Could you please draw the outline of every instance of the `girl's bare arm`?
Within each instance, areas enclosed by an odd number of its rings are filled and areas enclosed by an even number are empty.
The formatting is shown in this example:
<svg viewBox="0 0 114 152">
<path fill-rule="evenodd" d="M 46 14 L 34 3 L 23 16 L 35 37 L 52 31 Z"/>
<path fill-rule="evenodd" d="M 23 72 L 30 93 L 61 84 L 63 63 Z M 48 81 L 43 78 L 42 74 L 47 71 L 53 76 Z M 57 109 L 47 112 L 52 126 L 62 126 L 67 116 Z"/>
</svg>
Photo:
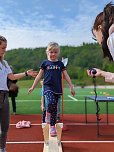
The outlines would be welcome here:
<svg viewBox="0 0 114 152">
<path fill-rule="evenodd" d="M 38 83 L 41 78 L 43 74 L 43 70 L 41 68 L 38 74 L 35 79 L 31 88 L 29 88 L 28 93 L 31 93 L 34 89 Z"/>
<path fill-rule="evenodd" d="M 66 70 L 64 70 L 63 73 L 64 78 L 67 82 L 70 88 L 71 93 L 74 97 L 75 93 L 74 88 L 70 78 Z"/>
</svg>

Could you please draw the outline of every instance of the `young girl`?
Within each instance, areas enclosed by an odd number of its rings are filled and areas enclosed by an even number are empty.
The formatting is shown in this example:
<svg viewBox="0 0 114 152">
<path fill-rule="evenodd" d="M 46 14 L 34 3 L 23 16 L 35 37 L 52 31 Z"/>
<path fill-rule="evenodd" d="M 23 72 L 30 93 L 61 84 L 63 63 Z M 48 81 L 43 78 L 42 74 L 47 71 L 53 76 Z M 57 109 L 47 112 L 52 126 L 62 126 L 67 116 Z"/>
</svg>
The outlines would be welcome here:
<svg viewBox="0 0 114 152">
<path fill-rule="evenodd" d="M 63 62 L 58 60 L 58 57 L 60 53 L 60 48 L 57 42 L 52 42 L 48 44 L 46 51 L 47 56 L 47 60 L 44 60 L 41 65 L 40 68 L 40 70 L 37 76 L 34 81 L 33 85 L 32 86 L 28 91 L 28 93 L 31 93 L 34 89 L 41 78 L 43 74 L 44 76 L 44 84 L 43 82 L 44 88 L 44 94 L 46 97 L 47 104 L 46 115 L 46 122 L 49 123 L 50 123 L 50 134 L 51 136 L 55 136 L 57 135 L 55 127 L 56 121 L 57 109 L 57 105 L 58 99 L 62 93 L 62 72 L 64 76 L 64 77 L 68 83 L 70 88 L 71 93 L 74 97 L 75 93 L 75 92 L 70 78 L 63 63 L 61 63 Z"/>
<path fill-rule="evenodd" d="M 102 47 L 103 52 L 104 56 L 104 57 L 108 57 L 110 61 L 114 61 L 114 5 L 111 3 L 110 3 L 106 5 L 103 11 L 99 14 L 97 16 L 93 25 L 92 32 L 94 36 L 98 42 Z M 106 72 L 99 69 L 96 69 L 95 67 L 96 73 L 97 71 L 96 76 L 100 76 L 105 77 L 105 81 L 108 82 L 114 82 L 114 73 Z M 87 70 L 88 75 L 92 76 L 92 70 Z"/>
</svg>

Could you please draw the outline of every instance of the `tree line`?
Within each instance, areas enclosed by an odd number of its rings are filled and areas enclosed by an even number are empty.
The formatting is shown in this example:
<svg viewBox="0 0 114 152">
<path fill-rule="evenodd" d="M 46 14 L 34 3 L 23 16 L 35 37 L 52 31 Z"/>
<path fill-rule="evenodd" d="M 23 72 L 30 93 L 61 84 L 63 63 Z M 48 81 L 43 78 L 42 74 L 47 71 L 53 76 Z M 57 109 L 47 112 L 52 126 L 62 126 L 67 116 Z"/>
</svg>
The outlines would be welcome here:
<svg viewBox="0 0 114 152">
<path fill-rule="evenodd" d="M 59 59 L 61 60 L 63 58 L 61 57 L 68 58 L 68 61 L 67 70 L 74 84 L 79 85 L 83 85 L 81 86 L 87 85 L 91 83 L 91 78 L 89 77 L 88 76 L 86 71 L 87 69 L 95 67 L 100 68 L 104 70 L 114 72 L 114 62 L 110 63 L 107 58 L 103 59 L 103 56 L 102 51 L 100 47 L 97 43 L 83 43 L 83 45 L 79 46 L 61 46 L 60 49 L 61 51 Z M 38 48 L 20 48 L 7 51 L 5 58 L 8 62 L 13 68 L 14 73 L 22 72 L 27 70 L 29 69 L 33 69 L 39 71 L 39 68 L 42 61 L 47 58 L 46 55 L 46 51 L 45 53 L 46 48 L 45 47 L 42 47 Z M 99 84 L 103 84 L 104 82 L 102 78 L 98 78 L 98 82 Z M 29 76 L 28 79 L 31 79 Z"/>
</svg>

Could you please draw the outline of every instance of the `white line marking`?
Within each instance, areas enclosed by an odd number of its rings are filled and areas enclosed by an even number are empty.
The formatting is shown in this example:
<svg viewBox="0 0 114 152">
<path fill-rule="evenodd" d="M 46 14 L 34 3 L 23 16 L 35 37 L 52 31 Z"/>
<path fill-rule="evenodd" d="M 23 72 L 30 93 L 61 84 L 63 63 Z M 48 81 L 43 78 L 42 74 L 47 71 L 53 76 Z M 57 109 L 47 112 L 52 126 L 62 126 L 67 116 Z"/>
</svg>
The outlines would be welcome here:
<svg viewBox="0 0 114 152">
<path fill-rule="evenodd" d="M 5 143 L 10 144 L 39 144 L 37 143 L 41 144 L 39 143 L 44 143 L 44 141 L 29 141 L 17 142 L 9 142 L 11 141 Z"/>
<path fill-rule="evenodd" d="M 41 126 L 43 124 L 30 124 L 33 126 Z M 11 126 L 15 126 L 17 124 L 10 124 Z"/>
<path fill-rule="evenodd" d="M 114 143 L 114 141 L 60 141 L 63 143 Z M 42 143 L 43 145 L 44 141 L 30 141 L 16 142 L 9 142 L 11 141 L 5 143 L 10 144 L 41 144 Z"/>
<path fill-rule="evenodd" d="M 80 123 L 76 122 L 78 123 L 65 123 L 64 125 L 73 126 L 77 125 L 75 126 L 96 126 L 97 125 L 96 122 L 92 122 L 84 123 L 86 122 Z M 114 123 L 108 123 L 108 124 L 105 122 L 99 122 L 101 123 L 98 125 L 104 126 L 108 126 L 106 125 L 110 126 L 108 125 L 114 125 Z M 42 126 L 42 124 L 31 124 L 31 126 Z M 15 126 L 17 124 L 10 124 L 10 126 Z"/>
<path fill-rule="evenodd" d="M 63 143 L 114 143 L 114 141 L 60 141 Z"/>
<path fill-rule="evenodd" d="M 42 100 L 16 100 L 16 102 L 27 102 L 31 101 L 34 102 L 38 102 Z M 11 103 L 11 100 L 10 101 Z"/>
<path fill-rule="evenodd" d="M 30 101 L 35 102 L 40 102 L 42 100 L 16 100 L 16 102 L 32 102 Z M 83 100 L 78 100 L 75 98 L 76 101 L 85 101 Z M 73 101 L 71 100 L 64 100 L 65 102 L 68 101 Z M 70 99 L 72 97 L 71 95 Z M 87 103 L 89 101 L 88 99 Z M 11 103 L 11 100 L 10 101 Z"/>
<path fill-rule="evenodd" d="M 77 101 L 79 100 L 75 98 L 70 95 L 67 96 L 75 101 Z"/>
</svg>

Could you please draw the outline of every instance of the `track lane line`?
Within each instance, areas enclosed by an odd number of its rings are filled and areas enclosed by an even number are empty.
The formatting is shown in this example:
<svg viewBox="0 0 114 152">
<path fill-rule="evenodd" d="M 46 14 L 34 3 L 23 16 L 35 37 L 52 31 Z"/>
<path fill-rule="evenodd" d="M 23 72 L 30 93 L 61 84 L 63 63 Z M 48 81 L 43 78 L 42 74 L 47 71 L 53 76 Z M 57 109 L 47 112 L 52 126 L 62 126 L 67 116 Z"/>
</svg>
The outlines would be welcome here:
<svg viewBox="0 0 114 152">
<path fill-rule="evenodd" d="M 75 101 L 77 101 L 79 100 L 75 98 L 70 95 L 67 96 Z"/>
<path fill-rule="evenodd" d="M 61 141 L 61 143 L 114 143 L 114 141 Z M 42 143 L 43 145 L 44 141 L 28 141 L 18 142 L 20 141 L 16 142 L 9 142 L 11 141 L 5 143 L 10 144 L 41 144 Z"/>
</svg>

